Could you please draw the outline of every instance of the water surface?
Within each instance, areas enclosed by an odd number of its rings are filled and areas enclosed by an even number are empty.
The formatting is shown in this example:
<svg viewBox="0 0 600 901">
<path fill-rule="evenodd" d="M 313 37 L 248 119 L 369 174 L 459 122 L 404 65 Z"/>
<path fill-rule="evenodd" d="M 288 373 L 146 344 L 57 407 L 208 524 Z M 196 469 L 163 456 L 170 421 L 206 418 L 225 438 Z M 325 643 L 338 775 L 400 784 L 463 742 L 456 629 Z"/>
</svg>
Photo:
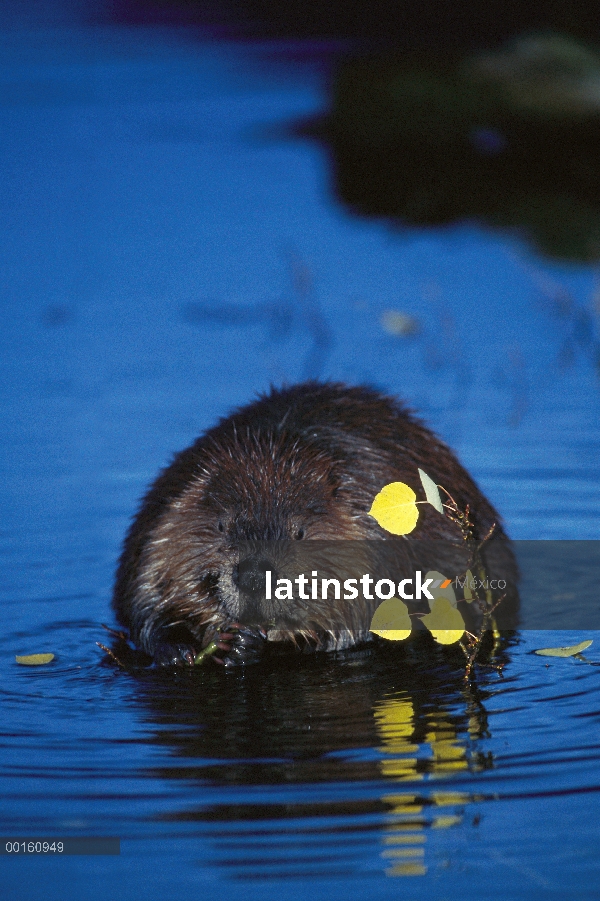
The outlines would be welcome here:
<svg viewBox="0 0 600 901">
<path fill-rule="evenodd" d="M 158 469 L 217 418 L 270 384 L 312 376 L 369 382 L 406 398 L 456 450 L 501 512 L 512 538 L 597 539 L 600 525 L 598 376 L 591 343 L 576 339 L 581 310 L 594 316 L 596 288 L 592 267 L 546 262 L 517 238 L 467 224 L 439 230 L 403 230 L 352 216 L 335 202 L 327 157 L 318 146 L 291 137 L 294 123 L 326 109 L 324 66 L 286 62 L 290 47 L 211 42 L 177 29 L 61 26 L 7 31 L 2 36 L 2 285 L 0 478 L 2 486 L 1 835 L 118 835 L 123 840 L 120 858 L 1 859 L 4 898 L 123 898 L 242 893 L 244 897 L 343 898 L 591 898 L 599 889 L 598 637 L 584 660 L 545 660 L 529 653 L 540 646 L 572 643 L 589 635 L 525 631 L 503 650 L 504 676 L 482 668 L 473 686 L 465 686 L 457 654 L 416 647 L 230 673 L 124 672 L 106 661 L 94 642 L 105 642 L 112 577 L 123 534 L 145 487 Z M 400 311 L 419 322 L 413 336 L 391 335 L 381 324 L 385 310 Z M 53 651 L 56 661 L 38 670 L 15 665 L 14 654 Z"/>
</svg>

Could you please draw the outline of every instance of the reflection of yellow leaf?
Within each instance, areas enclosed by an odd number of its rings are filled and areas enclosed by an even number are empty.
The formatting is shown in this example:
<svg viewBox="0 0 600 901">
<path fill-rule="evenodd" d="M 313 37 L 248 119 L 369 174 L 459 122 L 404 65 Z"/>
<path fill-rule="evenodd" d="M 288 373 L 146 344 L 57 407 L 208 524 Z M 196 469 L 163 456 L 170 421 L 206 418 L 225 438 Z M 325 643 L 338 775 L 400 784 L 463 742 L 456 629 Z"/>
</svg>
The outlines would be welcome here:
<svg viewBox="0 0 600 901">
<path fill-rule="evenodd" d="M 436 828 L 440 829 L 452 827 L 461 823 L 462 818 L 456 815 L 447 815 L 445 816 L 439 816 L 434 818 L 431 823 L 431 828 Z"/>
<path fill-rule="evenodd" d="M 370 627 L 370 631 L 388 640 L 397 641 L 406 639 L 411 634 L 412 626 L 407 606 L 398 598 L 394 597 L 382 602 L 374 613 Z"/>
<path fill-rule="evenodd" d="M 473 796 L 467 793 L 455 791 L 456 792 L 443 792 L 441 791 L 432 793 L 431 798 L 434 803 L 438 806 L 447 806 L 464 805 L 473 801 L 476 796 Z"/>
<path fill-rule="evenodd" d="M 17 655 L 15 658 L 17 663 L 23 665 L 43 665 L 51 662 L 54 658 L 54 653 L 41 653 L 39 654 L 25 655 L 21 656 Z"/>
<path fill-rule="evenodd" d="M 585 640 L 574 646 L 557 647 L 553 648 L 545 648 L 534 651 L 536 654 L 545 656 L 560 657 L 570 657 L 580 653 L 592 645 L 593 640 Z"/>
<path fill-rule="evenodd" d="M 400 863 L 396 864 L 385 871 L 387 876 L 393 877 L 400 876 L 421 876 L 427 874 L 427 868 L 422 864 L 413 863 L 406 862 L 408 863 Z M 382 856 L 386 856 L 384 853 Z"/>
<path fill-rule="evenodd" d="M 416 494 L 409 486 L 401 482 L 395 482 L 387 485 L 378 493 L 374 500 L 369 513 L 375 518 L 379 525 L 387 531 L 397 535 L 403 535 L 412 532 L 416 525 L 418 517 L 418 509 L 415 503 L 416 499 Z"/>
<path fill-rule="evenodd" d="M 432 604 L 431 613 L 424 615 L 421 620 L 431 632 L 436 641 L 442 644 L 452 644 L 460 640 L 465 630 L 465 625 L 462 616 L 458 610 L 454 608 L 448 599 L 444 597 L 437 597 Z"/>
</svg>

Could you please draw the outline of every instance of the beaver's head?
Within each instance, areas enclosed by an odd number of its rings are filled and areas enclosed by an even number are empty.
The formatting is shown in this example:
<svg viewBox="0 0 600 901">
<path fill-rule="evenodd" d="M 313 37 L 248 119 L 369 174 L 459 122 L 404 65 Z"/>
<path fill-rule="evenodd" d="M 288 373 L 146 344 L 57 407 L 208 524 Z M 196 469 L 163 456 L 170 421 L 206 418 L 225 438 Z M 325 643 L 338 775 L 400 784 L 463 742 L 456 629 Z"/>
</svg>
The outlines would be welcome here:
<svg viewBox="0 0 600 901">
<path fill-rule="evenodd" d="M 232 432 L 206 442 L 200 449 L 196 474 L 182 493 L 165 512 L 153 533 L 149 551 L 161 565 L 150 567 L 160 580 L 158 605 L 170 621 L 184 620 L 200 633 L 208 623 L 217 626 L 235 622 L 264 627 L 272 636 L 349 627 L 347 610 L 337 616 L 328 602 L 318 600 L 300 603 L 275 597 L 267 598 L 265 590 L 266 572 L 271 571 L 273 582 L 299 571 L 298 552 L 310 544 L 364 538 L 364 511 L 358 511 L 353 502 L 356 489 L 346 460 L 311 437 L 251 432 Z M 328 574 L 325 560 L 319 566 L 319 576 Z"/>
<path fill-rule="evenodd" d="M 296 575 L 311 558 L 309 548 L 322 547 L 322 543 L 358 537 L 356 514 L 351 502 L 353 492 L 344 458 L 304 437 L 247 434 L 236 438 L 226 454 L 212 455 L 210 480 L 206 483 L 202 503 L 202 521 L 212 525 L 211 541 L 215 543 L 221 563 L 217 588 L 220 603 L 234 621 L 262 626 L 272 632 L 297 631 L 316 626 L 316 620 L 322 617 L 324 604 L 319 602 L 315 611 L 310 604 L 275 597 L 267 598 L 265 590 L 266 573 L 270 571 L 273 587 L 277 579 Z M 323 560 L 319 571 L 325 575 L 326 568 Z"/>
</svg>

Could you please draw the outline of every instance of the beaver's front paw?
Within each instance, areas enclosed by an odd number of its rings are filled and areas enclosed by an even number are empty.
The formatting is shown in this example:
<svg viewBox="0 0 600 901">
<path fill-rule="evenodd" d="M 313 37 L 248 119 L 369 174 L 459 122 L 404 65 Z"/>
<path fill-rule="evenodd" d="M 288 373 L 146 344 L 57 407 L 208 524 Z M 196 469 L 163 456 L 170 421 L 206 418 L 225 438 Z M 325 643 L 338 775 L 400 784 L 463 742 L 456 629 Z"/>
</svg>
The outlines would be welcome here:
<svg viewBox="0 0 600 901">
<path fill-rule="evenodd" d="M 193 666 L 199 649 L 193 635 L 188 629 L 179 625 L 162 630 L 155 637 L 153 657 L 154 663 L 158 666 Z"/>
<path fill-rule="evenodd" d="M 234 666 L 247 665 L 259 662 L 266 646 L 267 634 L 262 628 L 243 626 L 236 623 L 219 634 L 218 646 L 221 653 L 215 655 L 213 659 L 218 663 L 222 664 L 229 668 Z"/>
<path fill-rule="evenodd" d="M 193 666 L 197 652 L 192 646 L 186 643 L 174 642 L 166 640 L 157 643 L 153 654 L 154 663 L 158 666 L 186 665 Z"/>
</svg>

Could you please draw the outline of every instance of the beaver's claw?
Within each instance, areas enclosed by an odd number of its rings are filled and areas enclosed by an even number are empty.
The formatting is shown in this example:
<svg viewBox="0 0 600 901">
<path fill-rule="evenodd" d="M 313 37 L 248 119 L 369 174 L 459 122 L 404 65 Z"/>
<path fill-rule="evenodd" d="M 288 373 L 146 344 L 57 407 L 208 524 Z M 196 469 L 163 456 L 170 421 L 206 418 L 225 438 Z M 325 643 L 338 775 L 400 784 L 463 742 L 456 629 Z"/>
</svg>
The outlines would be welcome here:
<svg viewBox="0 0 600 901">
<path fill-rule="evenodd" d="M 267 639 L 267 635 L 261 627 L 252 627 L 235 624 L 219 635 L 218 647 L 224 653 L 213 656 L 214 661 L 229 668 L 242 665 L 248 665 L 259 662 L 264 651 Z"/>
<path fill-rule="evenodd" d="M 183 642 L 162 640 L 157 643 L 154 652 L 154 663 L 158 666 L 178 666 L 185 665 L 193 666 L 197 652 L 190 644 Z"/>
</svg>

